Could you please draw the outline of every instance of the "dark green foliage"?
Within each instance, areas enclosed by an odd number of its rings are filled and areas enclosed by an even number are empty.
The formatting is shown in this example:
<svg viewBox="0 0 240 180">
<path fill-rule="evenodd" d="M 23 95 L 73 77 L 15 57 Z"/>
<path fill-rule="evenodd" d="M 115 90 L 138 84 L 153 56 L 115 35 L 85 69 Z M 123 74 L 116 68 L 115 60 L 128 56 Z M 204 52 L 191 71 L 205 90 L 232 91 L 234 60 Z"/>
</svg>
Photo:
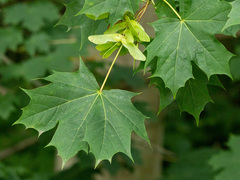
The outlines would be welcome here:
<svg viewBox="0 0 240 180">
<path fill-rule="evenodd" d="M 134 173 L 136 165 L 131 161 L 132 158 L 139 167 L 143 163 L 139 149 L 135 149 L 135 142 L 130 140 L 131 131 L 134 131 L 145 139 L 147 138 L 143 122 L 145 118 L 137 109 L 152 119 L 146 123 L 159 122 L 155 112 L 149 108 L 149 104 L 141 101 L 131 102 L 130 99 L 136 94 L 122 90 L 108 90 L 113 88 L 133 91 L 138 93 L 146 86 L 145 81 L 140 74 L 133 75 L 132 67 L 114 65 L 111 73 L 102 93 L 97 91 L 107 72 L 105 68 L 111 66 L 104 60 L 95 61 L 97 56 L 88 53 L 89 45 L 87 41 L 88 36 L 102 33 L 117 24 L 119 20 L 123 20 L 126 13 L 133 20 L 141 2 L 147 3 L 140 0 L 50 0 L 19 1 L 15 0 L 0 0 L 0 69 L 0 179 L 6 180 L 15 179 L 37 180 L 66 179 L 81 179 L 92 180 L 96 174 L 107 171 L 113 176 L 123 169 Z M 239 1 L 207 0 L 198 1 L 188 0 L 154 0 L 158 20 L 151 24 L 156 31 L 156 36 L 148 43 L 142 43 L 146 48 L 144 54 L 147 58 L 147 62 L 141 62 L 138 71 L 147 67 L 151 74 L 149 79 L 160 92 L 159 112 L 164 131 L 164 148 L 168 149 L 167 153 L 163 151 L 163 175 L 165 180 L 192 180 L 239 179 L 239 164 L 238 151 L 239 137 L 235 135 L 229 138 L 231 133 L 240 134 L 240 96 L 239 81 L 240 77 L 239 40 L 227 36 L 214 34 L 223 34 L 237 36 L 236 32 L 240 29 L 239 15 Z M 93 76 L 82 63 L 83 71 L 76 86 L 85 88 L 94 81 L 94 95 L 88 90 L 81 90 L 72 87 L 74 79 L 72 71 L 76 71 L 79 63 L 79 53 Z M 36 141 L 36 132 L 32 130 L 24 130 L 24 126 L 11 126 L 21 115 L 21 108 L 26 106 L 30 100 L 30 105 L 24 109 L 23 118 L 18 121 L 36 129 L 43 135 Z M 56 154 L 60 154 L 64 159 L 64 163 L 80 150 L 84 150 L 88 153 L 80 151 L 61 172 L 55 171 L 56 165 Z M 10 155 L 3 154 L 8 147 L 15 150 L 15 146 L 29 140 L 33 143 Z M 113 155 L 120 151 L 129 156 L 119 153 L 113 157 L 111 165 L 105 160 L 94 170 L 95 156 L 98 163 L 105 159 L 110 161 Z M 86 126 L 77 126 L 83 114 L 88 111 Z M 94 98 L 76 103 L 76 99 L 83 97 L 85 93 Z M 80 138 L 75 138 L 76 127 L 81 129 Z M 57 147 L 58 152 L 52 147 L 44 148 L 49 142 Z M 25 90 L 30 94 L 31 100 L 19 87 L 33 90 Z M 64 85 L 60 79 L 69 75 Z M 197 120 L 198 127 L 194 124 L 193 117 Z M 134 44 L 138 44 L 139 39 L 134 39 Z M 81 114 L 72 117 L 72 112 Z M 227 42 L 224 47 L 218 40 L 222 42 Z M 147 9 L 146 14 L 154 13 Z M 55 107 L 56 113 L 50 113 Z M 234 81 L 229 80 L 232 74 Z M 34 119 L 27 116 L 33 114 Z M 154 152 L 157 147 L 153 146 Z M 226 49 L 235 54 L 229 53 Z"/>
</svg>

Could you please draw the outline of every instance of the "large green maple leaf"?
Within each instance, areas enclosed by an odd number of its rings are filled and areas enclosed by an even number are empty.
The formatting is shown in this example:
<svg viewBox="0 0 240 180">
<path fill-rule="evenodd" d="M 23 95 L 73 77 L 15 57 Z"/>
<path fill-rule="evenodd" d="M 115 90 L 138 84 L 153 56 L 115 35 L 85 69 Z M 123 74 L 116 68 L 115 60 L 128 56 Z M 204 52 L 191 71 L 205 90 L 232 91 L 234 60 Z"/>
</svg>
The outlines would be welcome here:
<svg viewBox="0 0 240 180">
<path fill-rule="evenodd" d="M 111 90 L 99 92 L 99 87 L 94 77 L 81 60 L 79 71 L 71 73 L 56 72 L 44 80 L 53 82 L 46 86 L 31 90 L 24 90 L 31 98 L 30 104 L 23 109 L 23 115 L 16 123 L 24 124 L 28 128 L 34 128 L 40 133 L 45 132 L 53 128 L 58 124 L 57 129 L 49 145 L 55 146 L 63 160 L 63 165 L 80 150 L 93 153 L 96 158 L 96 165 L 103 160 L 107 160 L 111 161 L 112 156 L 118 152 L 124 153 L 132 159 L 130 147 L 131 141 L 131 134 L 133 131 L 143 138 L 148 142 L 148 139 L 144 124 L 145 116 L 141 113 L 132 105 L 131 100 L 135 93 L 119 90 Z"/>
<path fill-rule="evenodd" d="M 83 8 L 84 2 L 85 1 L 80 0 L 76 0 L 76 1 L 66 4 L 65 3 L 66 9 L 66 11 L 62 17 L 58 22 L 56 25 L 66 25 L 68 28 L 68 32 L 71 28 L 76 27 L 80 29 L 81 39 L 80 49 L 81 48 L 82 48 L 84 44 L 88 37 L 89 36 L 95 34 L 101 21 L 96 21 L 89 18 L 83 14 L 79 15 L 76 14 Z"/>
<path fill-rule="evenodd" d="M 228 151 L 222 151 L 219 153 L 215 155 L 210 159 L 209 163 L 213 166 L 215 170 L 221 170 L 219 174 L 217 176 L 216 174 L 215 180 L 225 180 L 229 179 L 234 180 L 238 180 L 240 176 L 240 170 L 239 172 L 240 166 L 240 156 L 239 152 L 240 146 L 240 137 L 238 136 L 231 136 L 230 140 L 228 144 L 230 149 L 232 150 Z"/>
<path fill-rule="evenodd" d="M 152 77 L 160 77 L 164 82 L 167 88 L 171 90 L 175 97 L 180 87 L 183 87 L 188 79 L 193 78 L 192 67 L 192 61 L 209 77 L 215 74 L 224 74 L 231 76 L 229 68 L 229 61 L 232 55 L 224 47 L 221 43 L 216 40 L 215 34 L 220 33 L 225 24 L 227 19 L 227 15 L 231 8 L 229 4 L 223 1 L 215 0 L 211 0 L 191 1 L 191 5 L 189 5 L 189 0 L 187 0 L 187 6 L 181 7 L 181 5 L 185 3 L 180 3 L 180 8 L 179 17 L 167 6 L 166 5 L 165 1 L 160 1 L 156 7 L 159 8 L 164 4 L 166 8 L 170 9 L 163 14 L 159 11 L 156 11 L 161 19 L 160 19 L 152 24 L 156 32 L 156 37 L 147 48 L 147 58 L 145 66 L 146 68 L 155 56 L 158 56 L 157 68 Z M 165 19 L 161 17 L 166 16 Z"/>
<path fill-rule="evenodd" d="M 102 15 L 107 14 L 109 14 L 109 21 L 111 25 L 112 25 L 123 18 L 125 13 L 128 12 L 134 14 L 136 10 L 137 11 L 141 2 L 141 0 L 85 0 L 85 3 L 83 8 L 80 12 L 80 14 L 87 14 L 95 16 L 95 20 L 96 19 Z"/>
</svg>

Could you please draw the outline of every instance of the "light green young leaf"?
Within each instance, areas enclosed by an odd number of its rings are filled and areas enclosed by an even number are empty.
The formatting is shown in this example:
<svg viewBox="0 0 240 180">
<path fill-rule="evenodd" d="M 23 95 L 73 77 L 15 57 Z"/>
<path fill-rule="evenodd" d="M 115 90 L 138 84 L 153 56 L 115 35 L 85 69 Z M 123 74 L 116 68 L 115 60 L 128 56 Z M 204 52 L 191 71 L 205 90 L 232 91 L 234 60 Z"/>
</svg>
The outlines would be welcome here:
<svg viewBox="0 0 240 180">
<path fill-rule="evenodd" d="M 104 34 L 109 34 L 118 33 L 118 32 L 127 28 L 127 23 L 126 22 L 122 22 L 117 24 L 116 24 L 112 27 L 110 27 L 106 32 L 105 30 Z"/>
<path fill-rule="evenodd" d="M 146 47 L 148 56 L 145 65 L 145 69 L 154 57 L 158 57 L 157 69 L 152 77 L 160 77 L 164 82 L 167 88 L 171 90 L 175 97 L 179 89 L 185 85 L 186 81 L 193 77 L 192 70 L 192 66 L 191 62 L 194 61 L 197 66 L 209 77 L 215 74 L 224 74 L 231 76 L 229 68 L 229 61 L 232 56 L 221 43 L 216 40 L 215 34 L 220 33 L 227 19 L 227 15 L 230 9 L 229 3 L 217 0 L 203 0 L 201 1 L 192 1 L 192 5 L 187 7 L 182 15 L 180 11 L 181 20 L 174 14 L 170 17 L 160 19 L 152 24 L 156 31 L 156 36 L 147 48 Z"/>
<path fill-rule="evenodd" d="M 114 25 L 118 20 L 122 20 L 123 17 L 126 12 L 129 12 L 133 14 L 137 11 L 141 2 L 141 0 L 85 0 L 85 3 L 83 9 L 77 14 L 87 14 L 95 16 L 95 20 L 96 19 L 101 15 L 108 13 L 109 13 L 109 21 L 111 25 Z"/>
<path fill-rule="evenodd" d="M 110 57 L 112 53 L 116 50 L 120 48 L 121 44 L 122 43 L 115 43 L 113 46 L 108 49 L 101 52 L 100 55 L 104 56 L 103 57 L 103 58 L 107 58 Z"/>
<path fill-rule="evenodd" d="M 128 16 L 125 16 L 126 21 L 128 26 L 133 34 L 136 38 L 143 42 L 150 42 L 150 38 L 147 33 L 146 33 L 144 29 L 138 22 L 134 20 L 130 20 Z"/>
<path fill-rule="evenodd" d="M 139 50 L 137 46 L 136 47 L 133 43 L 129 42 L 126 42 L 128 43 L 123 42 L 123 46 L 127 48 L 132 57 L 137 60 L 144 61 L 146 60 L 146 58 L 144 54 Z"/>
<path fill-rule="evenodd" d="M 109 43 L 101 44 L 97 45 L 96 48 L 98 51 L 105 51 L 112 47 L 117 43 L 115 42 L 107 42 Z M 121 43 L 118 44 L 121 45 Z"/>
<path fill-rule="evenodd" d="M 40 133 L 45 132 L 53 128 L 58 124 L 56 131 L 49 145 L 55 146 L 63 160 L 63 165 L 80 150 L 91 152 L 96 157 L 96 166 L 103 160 L 107 160 L 111 161 L 113 155 L 119 152 L 124 153 L 132 159 L 131 150 L 131 133 L 134 132 L 149 142 L 144 124 L 145 116 L 138 111 L 131 103 L 131 98 L 137 94 L 121 90 L 112 90 L 99 92 L 99 87 L 94 76 L 87 68 L 81 60 L 79 71 L 70 73 L 56 72 L 44 80 L 53 82 L 46 86 L 31 90 L 24 90 L 31 98 L 30 104 L 23 109 L 23 113 L 21 117 L 15 124 L 23 124 L 28 128 L 34 128 Z"/>
<path fill-rule="evenodd" d="M 134 43 L 134 38 L 131 30 L 130 29 L 126 29 L 125 32 L 125 36 L 126 42 Z"/>
<path fill-rule="evenodd" d="M 213 166 L 215 170 L 221 170 L 220 173 L 217 174 L 215 178 L 215 180 L 225 180 L 229 179 L 234 180 L 238 180 L 240 176 L 240 170 L 239 172 L 240 166 L 240 156 L 239 152 L 240 146 L 240 137 L 232 135 L 229 141 L 228 145 L 230 149 L 230 151 L 221 151 L 220 153 L 216 154 L 210 159 L 209 164 Z"/>
<path fill-rule="evenodd" d="M 118 42 L 122 41 L 123 38 L 124 40 L 124 36 L 120 34 L 115 33 L 113 34 L 96 35 L 93 35 L 88 37 L 89 41 L 90 41 L 95 44 L 104 44 L 110 42 Z"/>
<path fill-rule="evenodd" d="M 127 48 L 132 57 L 137 60 L 145 61 L 146 59 L 146 58 L 142 52 L 131 42 L 132 40 L 132 38 L 128 36 L 124 36 L 120 34 L 114 33 L 116 34 L 111 34 L 97 35 L 89 36 L 89 40 L 95 44 L 103 44 L 111 42 L 121 42 L 124 47 Z"/>
</svg>

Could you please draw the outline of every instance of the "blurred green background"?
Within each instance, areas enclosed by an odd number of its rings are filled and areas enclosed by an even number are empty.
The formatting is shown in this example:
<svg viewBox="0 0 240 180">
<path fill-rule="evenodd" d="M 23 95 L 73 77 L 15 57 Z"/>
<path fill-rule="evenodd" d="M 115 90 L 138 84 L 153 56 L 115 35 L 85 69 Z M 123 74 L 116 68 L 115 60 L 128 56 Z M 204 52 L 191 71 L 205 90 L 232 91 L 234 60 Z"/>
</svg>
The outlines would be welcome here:
<svg viewBox="0 0 240 180">
<path fill-rule="evenodd" d="M 224 76 L 219 76 L 226 90 L 211 86 L 211 97 L 215 103 L 209 103 L 201 115 L 199 127 L 195 124 L 194 118 L 186 113 L 180 114 L 178 107 L 174 102 L 157 117 L 157 112 L 159 97 L 157 90 L 153 87 L 148 87 L 149 81 L 141 72 L 133 77 L 132 59 L 128 57 L 122 58 L 119 63 L 115 66 L 107 84 L 108 88 L 117 88 L 144 93 L 134 100 L 135 106 L 151 118 L 145 121 L 152 145 L 152 149 L 143 141 L 133 134 L 132 141 L 132 151 L 135 164 L 125 156 L 121 154 L 114 155 L 112 165 L 105 161 L 94 170 L 94 156 L 79 152 L 61 171 L 61 160 L 57 155 L 56 149 L 52 147 L 44 148 L 51 139 L 54 129 L 37 139 L 37 132 L 31 129 L 26 130 L 22 125 L 11 126 L 21 115 L 21 108 L 28 104 L 29 98 L 19 87 L 29 89 L 38 87 L 48 83 L 38 78 L 44 77 L 52 73 L 52 70 L 59 71 L 75 71 L 78 67 L 79 54 L 101 84 L 110 61 L 101 59 L 98 53 L 94 49 L 93 45 L 87 42 L 80 51 L 79 49 L 81 40 L 80 27 L 74 28 L 67 32 L 67 27 L 63 26 L 54 27 L 65 11 L 63 4 L 71 1 L 57 0 L 0 0 L 0 180 L 48 180 L 57 179 L 106 180 L 110 179 L 153 180 L 213 180 L 217 178 L 231 177 L 227 180 L 235 180 L 240 179 L 240 157 L 237 152 L 240 142 L 240 92 L 240 39 L 228 36 L 217 35 L 218 39 L 225 45 L 227 49 L 236 55 L 230 63 L 234 81 Z M 144 23 L 153 21 L 153 13 L 151 9 L 143 20 Z M 98 31 L 103 32 L 108 23 L 102 23 Z"/>
</svg>

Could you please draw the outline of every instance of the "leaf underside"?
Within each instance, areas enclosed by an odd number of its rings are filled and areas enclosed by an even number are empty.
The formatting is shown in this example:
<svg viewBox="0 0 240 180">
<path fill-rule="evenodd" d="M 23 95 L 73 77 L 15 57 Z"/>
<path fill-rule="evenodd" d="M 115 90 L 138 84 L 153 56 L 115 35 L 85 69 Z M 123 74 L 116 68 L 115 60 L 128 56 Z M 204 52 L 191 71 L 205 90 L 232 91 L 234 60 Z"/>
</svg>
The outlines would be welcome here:
<svg viewBox="0 0 240 180">
<path fill-rule="evenodd" d="M 96 166 L 103 160 L 107 160 L 111 162 L 112 156 L 118 152 L 124 153 L 132 159 L 130 148 L 131 140 L 131 134 L 133 131 L 147 141 L 148 139 L 144 123 L 146 117 L 133 106 L 130 99 L 137 94 L 121 90 L 112 90 L 99 92 L 99 87 L 95 78 L 81 60 L 79 71 L 70 73 L 56 72 L 52 75 L 44 79 L 53 83 L 33 90 L 24 90 L 30 96 L 31 100 L 28 106 L 23 109 L 23 114 L 16 124 L 23 124 L 28 128 L 35 128 L 40 134 L 53 128 L 58 124 L 57 130 L 48 146 L 56 146 L 58 153 L 62 158 L 64 164 L 79 151 L 91 152 L 96 157 Z"/>
</svg>

